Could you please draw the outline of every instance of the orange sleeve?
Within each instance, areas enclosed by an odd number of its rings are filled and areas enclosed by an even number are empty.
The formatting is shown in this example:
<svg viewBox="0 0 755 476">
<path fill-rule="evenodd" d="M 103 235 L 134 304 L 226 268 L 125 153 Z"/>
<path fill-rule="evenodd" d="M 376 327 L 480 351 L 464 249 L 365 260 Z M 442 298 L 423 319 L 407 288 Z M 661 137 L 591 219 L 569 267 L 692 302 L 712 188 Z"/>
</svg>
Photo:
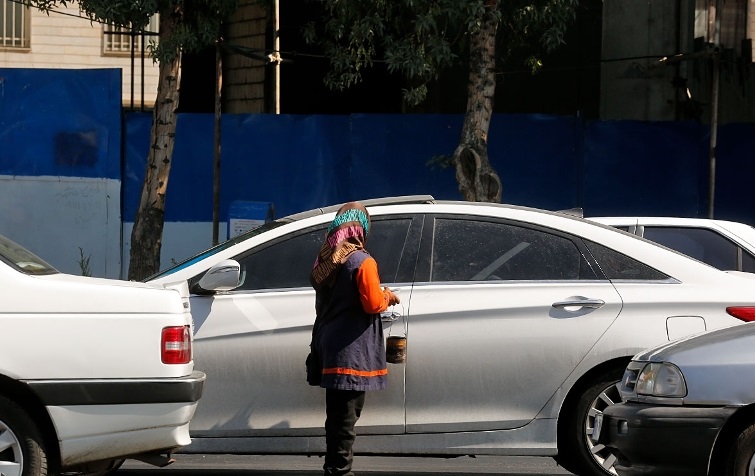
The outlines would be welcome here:
<svg viewBox="0 0 755 476">
<path fill-rule="evenodd" d="M 364 311 L 370 314 L 377 314 L 387 309 L 388 305 L 388 297 L 384 292 L 380 285 L 380 280 L 376 261 L 371 257 L 367 257 L 356 272 L 356 279 L 361 303 Z"/>
</svg>

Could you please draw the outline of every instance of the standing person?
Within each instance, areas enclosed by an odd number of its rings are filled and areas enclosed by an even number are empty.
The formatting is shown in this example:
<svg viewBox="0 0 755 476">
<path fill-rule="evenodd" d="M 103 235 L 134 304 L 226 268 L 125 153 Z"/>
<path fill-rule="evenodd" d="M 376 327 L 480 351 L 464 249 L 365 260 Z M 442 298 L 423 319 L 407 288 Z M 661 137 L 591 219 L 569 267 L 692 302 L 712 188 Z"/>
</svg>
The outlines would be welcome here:
<svg viewBox="0 0 755 476">
<path fill-rule="evenodd" d="M 384 339 L 380 315 L 389 306 L 399 303 L 399 299 L 389 288 L 381 288 L 377 263 L 363 247 L 370 229 L 370 217 L 364 206 L 357 202 L 350 202 L 340 208 L 330 226 L 310 276 L 310 281 L 316 292 L 316 316 L 311 347 L 319 365 L 315 372 L 317 379 L 309 383 L 326 388 L 326 454 L 323 468 L 326 475 L 352 475 L 353 452 L 352 447 L 356 437 L 354 428 L 363 408 L 366 391 L 384 389 L 387 383 L 387 369 Z"/>
</svg>

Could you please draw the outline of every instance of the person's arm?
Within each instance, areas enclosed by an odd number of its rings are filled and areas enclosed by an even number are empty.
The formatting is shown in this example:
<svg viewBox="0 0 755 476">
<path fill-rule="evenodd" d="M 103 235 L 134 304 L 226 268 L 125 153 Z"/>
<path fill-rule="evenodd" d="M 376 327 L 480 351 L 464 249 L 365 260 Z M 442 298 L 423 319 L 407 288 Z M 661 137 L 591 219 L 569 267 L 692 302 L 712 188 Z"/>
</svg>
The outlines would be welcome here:
<svg viewBox="0 0 755 476">
<path fill-rule="evenodd" d="M 372 257 L 368 257 L 363 262 L 357 271 L 356 276 L 357 285 L 360 297 L 360 301 L 365 312 L 369 314 L 376 314 L 385 310 L 391 305 L 398 303 L 400 299 L 387 288 L 383 289 L 380 285 L 380 280 L 376 261 Z"/>
</svg>

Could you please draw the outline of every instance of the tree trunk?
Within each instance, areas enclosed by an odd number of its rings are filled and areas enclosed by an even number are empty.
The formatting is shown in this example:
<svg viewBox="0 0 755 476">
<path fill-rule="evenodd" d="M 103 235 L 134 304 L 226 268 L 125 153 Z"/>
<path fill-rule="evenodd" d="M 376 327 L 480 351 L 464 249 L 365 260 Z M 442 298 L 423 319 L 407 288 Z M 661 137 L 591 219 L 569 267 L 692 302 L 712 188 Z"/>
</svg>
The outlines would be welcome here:
<svg viewBox="0 0 755 476">
<path fill-rule="evenodd" d="M 139 207 L 137 211 L 131 237 L 130 260 L 128 280 L 141 280 L 159 271 L 163 228 L 164 224 L 165 199 L 172 159 L 177 117 L 179 80 L 181 56 L 178 51 L 176 55 L 171 61 L 161 61 L 159 68 L 159 80 L 150 138 L 151 142 Z M 178 12 L 160 12 L 160 32 L 161 38 L 168 36 L 174 31 L 178 16 Z"/>
<path fill-rule="evenodd" d="M 495 71 L 495 44 L 498 22 L 496 15 L 498 8 L 498 0 L 488 0 L 479 30 L 473 33 L 470 39 L 470 65 L 467 107 L 460 142 L 454 153 L 453 159 L 456 170 L 456 178 L 465 201 L 501 202 L 501 180 L 490 164 L 488 156 L 487 145 L 489 127 L 492 114 L 496 82 Z"/>
</svg>

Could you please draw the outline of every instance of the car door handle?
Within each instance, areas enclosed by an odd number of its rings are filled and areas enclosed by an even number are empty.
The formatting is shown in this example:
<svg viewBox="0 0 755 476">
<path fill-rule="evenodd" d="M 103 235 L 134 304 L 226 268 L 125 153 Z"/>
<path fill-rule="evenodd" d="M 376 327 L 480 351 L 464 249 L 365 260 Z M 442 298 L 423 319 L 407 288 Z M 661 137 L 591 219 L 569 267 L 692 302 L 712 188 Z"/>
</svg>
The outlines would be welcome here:
<svg viewBox="0 0 755 476">
<path fill-rule="evenodd" d="M 598 299 L 593 299 L 581 297 L 575 297 L 573 298 L 569 298 L 566 300 L 553 303 L 552 307 L 561 309 L 569 307 L 583 307 L 595 309 L 602 307 L 605 303 L 605 301 Z"/>
<path fill-rule="evenodd" d="M 401 317 L 401 314 L 397 312 L 393 311 L 387 311 L 380 313 L 381 321 L 384 322 L 388 323 L 389 322 L 393 322 L 397 320 Z"/>
</svg>

